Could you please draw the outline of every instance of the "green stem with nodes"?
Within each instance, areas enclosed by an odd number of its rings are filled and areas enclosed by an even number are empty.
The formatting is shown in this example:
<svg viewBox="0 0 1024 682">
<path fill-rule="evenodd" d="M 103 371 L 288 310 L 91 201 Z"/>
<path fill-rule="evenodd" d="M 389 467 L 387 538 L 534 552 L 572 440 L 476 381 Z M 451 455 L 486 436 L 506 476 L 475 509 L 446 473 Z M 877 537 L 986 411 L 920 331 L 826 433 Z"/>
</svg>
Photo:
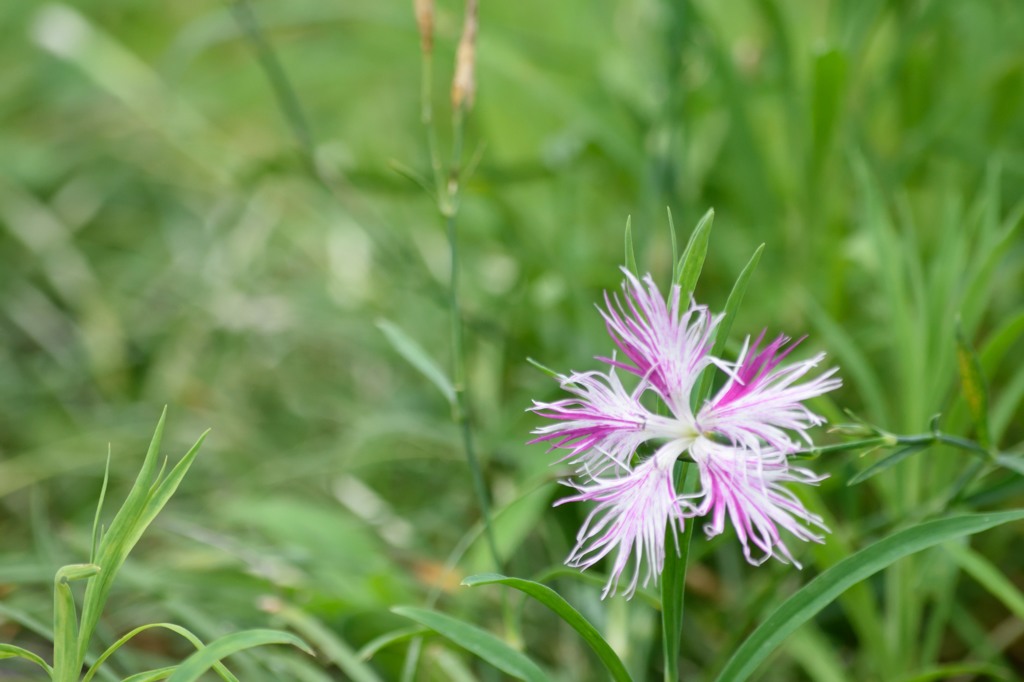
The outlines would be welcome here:
<svg viewBox="0 0 1024 682">
<path fill-rule="evenodd" d="M 457 220 L 459 201 L 461 162 L 464 122 L 464 113 L 461 107 L 453 111 L 453 143 L 452 160 L 444 194 L 441 199 L 441 211 L 446 219 L 446 227 L 450 253 L 450 275 L 449 294 L 453 364 L 453 383 L 455 391 L 454 418 L 461 431 L 464 450 L 472 473 L 474 486 L 484 521 L 487 543 L 496 567 L 499 571 L 502 565 L 491 523 L 488 495 L 475 447 L 469 412 L 469 398 L 461 307 L 459 292 L 459 272 Z"/>
<path fill-rule="evenodd" d="M 925 433 L 910 435 L 899 435 L 884 433 L 868 438 L 804 450 L 795 453 L 792 457 L 801 458 L 816 458 L 826 454 L 862 449 L 884 448 L 914 446 L 925 446 L 941 444 L 983 455 L 988 459 L 994 461 L 994 454 L 982 446 L 977 442 L 944 433 L 939 430 Z"/>
</svg>

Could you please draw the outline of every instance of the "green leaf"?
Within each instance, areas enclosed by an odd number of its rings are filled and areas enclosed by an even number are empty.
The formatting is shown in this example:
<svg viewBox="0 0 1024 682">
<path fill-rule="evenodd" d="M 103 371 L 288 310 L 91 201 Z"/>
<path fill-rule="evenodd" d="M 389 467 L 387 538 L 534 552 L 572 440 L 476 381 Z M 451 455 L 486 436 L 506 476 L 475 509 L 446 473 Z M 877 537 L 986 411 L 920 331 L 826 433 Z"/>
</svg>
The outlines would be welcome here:
<svg viewBox="0 0 1024 682">
<path fill-rule="evenodd" d="M 579 569 L 556 566 L 534 576 L 534 582 L 546 582 L 558 578 L 565 578 L 585 584 L 602 588 L 608 582 L 609 576 L 596 570 L 589 570 L 583 573 Z M 657 611 L 661 611 L 661 601 L 660 596 L 652 590 L 638 586 L 634 594 L 634 598 L 638 599 Z"/>
<path fill-rule="evenodd" d="M 121 682 L 154 682 L 167 679 L 179 666 L 168 666 L 165 667 L 137 673 L 125 678 Z"/>
<path fill-rule="evenodd" d="M 209 431 L 203 432 L 195 443 L 190 449 L 179 461 L 165 478 L 154 485 L 143 509 L 134 528 L 134 532 L 130 537 L 130 547 L 134 547 L 145 531 L 174 494 L 193 463 Z"/>
<path fill-rule="evenodd" d="M 56 579 L 60 581 L 70 582 L 88 579 L 96 575 L 100 572 L 101 568 L 94 564 L 72 564 L 61 567 L 56 574 Z"/>
<path fill-rule="evenodd" d="M 100 533 L 100 519 L 109 479 L 109 475 L 111 456 L 111 448 L 108 443 L 108 452 L 104 472 L 104 476 L 94 518 L 91 537 L 90 562 L 95 562 Z"/>
<path fill-rule="evenodd" d="M 899 679 L 899 682 L 922 682 L 943 681 L 966 676 L 992 680 L 1012 680 L 1011 673 L 1005 669 L 986 663 L 972 663 L 968 662 L 942 665 L 930 668 Z"/>
<path fill-rule="evenodd" d="M 315 655 L 305 642 L 293 634 L 276 630 L 254 629 L 230 634 L 213 641 L 206 647 L 194 653 L 178 666 L 172 675 L 168 678 L 169 682 L 192 682 L 224 658 L 240 651 L 256 647 L 274 644 L 288 644 L 296 647 L 311 655 Z"/>
<path fill-rule="evenodd" d="M 435 611 L 411 607 L 396 607 L 391 610 L 397 614 L 424 625 L 502 671 L 516 678 L 530 682 L 549 682 L 549 678 L 536 663 L 492 634 L 476 626 Z"/>
<path fill-rule="evenodd" d="M 930 443 L 920 443 L 906 446 L 880 459 L 876 462 L 865 469 L 856 474 L 847 481 L 847 486 L 854 486 L 888 469 L 914 454 L 928 447 Z"/>
<path fill-rule="evenodd" d="M 404 628 L 387 632 L 371 640 L 362 646 L 355 654 L 360 661 L 368 661 L 377 653 L 383 649 L 398 643 L 423 635 L 429 631 L 426 627 L 413 626 L 412 627 Z"/>
<path fill-rule="evenodd" d="M 998 465 L 1011 470 L 1021 475 L 1024 475 L 1024 458 L 1018 456 L 1002 455 L 998 455 L 995 460 Z"/>
<path fill-rule="evenodd" d="M 753 632 L 734 654 L 718 677 L 718 682 L 740 682 L 747 679 L 787 636 L 818 613 L 846 590 L 887 567 L 902 558 L 956 538 L 977 533 L 1005 523 L 1024 519 L 1024 509 L 1006 512 L 958 515 L 923 523 L 893 534 L 855 553 L 822 573 L 785 601 Z"/>
<path fill-rule="evenodd" d="M 1008 610 L 1018 618 L 1024 620 L 1024 594 L 1005 576 L 1003 572 L 982 555 L 966 546 L 950 543 L 943 547 L 961 568 L 994 596 L 1000 600 Z"/>
<path fill-rule="evenodd" d="M 480 574 L 463 579 L 462 584 L 471 587 L 492 584 L 501 584 L 518 590 L 532 597 L 553 611 L 565 622 L 577 631 L 598 656 L 613 679 L 622 682 L 630 682 L 631 679 L 622 661 L 593 625 L 588 621 L 571 605 L 555 591 L 543 584 L 527 580 L 495 574 Z"/>
<path fill-rule="evenodd" d="M 674 270 L 672 282 L 678 281 L 680 273 L 676 270 L 679 265 L 678 241 L 671 208 L 672 207 L 666 206 L 667 217 L 668 223 L 671 249 L 672 261 Z"/>
<path fill-rule="evenodd" d="M 685 525 L 681 538 L 674 534 L 671 528 L 666 529 L 666 545 L 667 549 L 662 577 L 661 599 L 662 615 L 663 647 L 666 682 L 676 682 L 679 678 L 678 668 L 684 610 L 685 586 L 689 551 L 695 523 L 690 519 Z M 684 495 L 695 492 L 699 483 L 699 469 L 695 466 L 680 464 L 685 470 L 681 488 Z M 678 553 L 670 550 L 677 547 Z M 678 470 L 675 475 L 679 481 Z"/>
<path fill-rule="evenodd" d="M 716 335 L 711 354 L 720 357 L 724 349 L 751 277 L 756 269 L 765 246 L 763 242 L 755 251 L 737 278 L 728 296 L 723 313 L 723 317 L 716 331 Z M 700 386 L 696 394 L 697 405 L 708 397 L 712 388 L 711 383 L 714 372 L 707 370 L 702 373 L 700 381 Z"/>
<path fill-rule="evenodd" d="M 14 645 L 0 643 L 0 659 L 11 658 L 16 657 L 28 660 L 42 667 L 48 676 L 52 677 L 53 670 L 44 660 L 35 653 Z"/>
<path fill-rule="evenodd" d="M 713 354 L 720 355 L 728 340 L 728 337 L 745 294 L 750 278 L 757 267 L 765 246 L 763 242 L 757 248 L 737 278 L 729 294 L 724 308 L 722 321 L 719 326 L 712 352 Z"/>
<path fill-rule="evenodd" d="M 184 627 L 170 623 L 153 623 L 137 627 L 125 634 L 103 652 L 90 667 L 86 674 L 82 679 L 82 682 L 89 682 L 100 669 L 101 665 L 122 646 L 139 634 L 148 630 L 157 628 L 166 629 L 179 635 L 188 641 L 199 651 L 205 646 L 196 635 Z M 220 663 L 216 663 L 213 667 L 219 676 L 227 682 L 238 682 L 237 678 Z M 160 673 L 166 670 L 168 675 L 176 666 L 160 669 Z M 156 672 L 151 670 L 149 674 Z"/>
<path fill-rule="evenodd" d="M 394 350 L 434 385 L 451 405 L 455 405 L 456 395 L 453 384 L 441 368 L 414 339 L 410 337 L 401 329 L 386 319 L 380 319 L 376 323 Z"/>
<path fill-rule="evenodd" d="M 709 209 L 700 220 L 692 233 L 685 249 L 677 264 L 676 270 L 678 273 L 676 281 L 681 287 L 683 299 L 683 305 L 686 305 L 686 300 L 693 292 L 702 270 L 708 247 L 710 233 L 715 214 L 714 209 Z"/>
<path fill-rule="evenodd" d="M 316 619 L 304 611 L 287 605 L 283 605 L 273 611 L 277 616 L 323 653 L 349 678 L 354 682 L 380 682 L 380 678 L 367 664 L 363 662 L 350 646 Z"/>
<path fill-rule="evenodd" d="M 96 575 L 101 570 L 98 566 L 91 564 L 75 564 L 62 567 L 57 571 L 54 581 L 54 663 L 52 676 L 53 682 L 75 682 L 79 679 L 82 660 L 78 653 L 78 625 L 75 601 L 70 585 L 72 581 L 87 579 Z"/>
<path fill-rule="evenodd" d="M 980 444 L 986 449 L 991 448 L 987 387 L 978 356 L 966 339 L 961 328 L 958 323 L 956 332 L 957 350 L 957 360 L 963 394 L 977 429 L 977 437 Z"/>
<path fill-rule="evenodd" d="M 124 503 L 113 519 L 108 530 L 99 543 L 94 562 L 102 567 L 100 574 L 88 584 L 84 598 L 78 644 L 79 659 L 84 659 L 90 639 L 98 621 L 115 576 L 134 544 L 130 540 L 139 517 L 145 507 L 154 478 L 167 412 L 164 407 L 137 478 Z"/>
<path fill-rule="evenodd" d="M 629 271 L 635 275 L 640 276 L 637 267 L 631 225 L 631 216 L 627 216 L 627 220 L 625 228 L 625 265 Z"/>
<path fill-rule="evenodd" d="M 528 363 L 548 376 L 556 379 L 559 377 L 559 373 L 536 360 L 530 357 L 527 357 L 526 360 Z"/>
<path fill-rule="evenodd" d="M 396 159 L 389 159 L 388 163 L 393 170 L 424 190 L 430 197 L 436 197 L 435 189 L 425 176 L 418 171 Z"/>
</svg>

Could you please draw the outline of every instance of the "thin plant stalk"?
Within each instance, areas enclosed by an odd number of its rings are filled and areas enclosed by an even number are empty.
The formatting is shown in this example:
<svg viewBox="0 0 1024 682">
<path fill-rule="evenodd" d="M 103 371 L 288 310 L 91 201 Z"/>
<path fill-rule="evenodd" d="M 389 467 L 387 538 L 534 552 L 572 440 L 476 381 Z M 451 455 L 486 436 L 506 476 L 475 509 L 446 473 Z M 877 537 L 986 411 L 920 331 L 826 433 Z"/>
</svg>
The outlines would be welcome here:
<svg viewBox="0 0 1024 682">
<path fill-rule="evenodd" d="M 496 569 L 500 571 L 502 564 L 491 522 L 489 499 L 475 444 L 471 421 L 470 406 L 471 402 L 467 378 L 464 331 L 459 282 L 460 266 L 457 221 L 460 200 L 462 160 L 465 119 L 472 101 L 472 56 L 475 40 L 477 3 L 473 0 L 467 0 L 465 27 L 460 43 L 452 99 L 452 154 L 446 183 L 442 181 L 442 172 L 433 121 L 431 53 L 424 51 L 423 67 L 421 71 L 421 116 L 425 126 L 435 183 L 438 189 L 438 204 L 445 221 L 450 258 L 449 299 L 453 383 L 455 391 L 453 418 L 460 430 L 464 452 L 472 475 L 474 487 L 483 518 L 486 541 Z M 470 87 L 466 88 L 465 77 L 469 68 Z"/>
<path fill-rule="evenodd" d="M 459 284 L 459 257 L 457 219 L 460 185 L 460 168 L 464 127 L 464 116 L 461 110 L 453 112 L 453 156 L 446 189 L 446 200 L 442 208 L 445 217 L 450 256 L 450 308 L 453 379 L 455 391 L 454 418 L 460 429 L 464 451 L 472 474 L 474 486 L 484 521 L 486 540 L 496 568 L 500 570 L 502 564 L 492 528 L 487 490 L 475 446 L 470 414 L 470 399 L 467 379 L 465 347 Z"/>
</svg>

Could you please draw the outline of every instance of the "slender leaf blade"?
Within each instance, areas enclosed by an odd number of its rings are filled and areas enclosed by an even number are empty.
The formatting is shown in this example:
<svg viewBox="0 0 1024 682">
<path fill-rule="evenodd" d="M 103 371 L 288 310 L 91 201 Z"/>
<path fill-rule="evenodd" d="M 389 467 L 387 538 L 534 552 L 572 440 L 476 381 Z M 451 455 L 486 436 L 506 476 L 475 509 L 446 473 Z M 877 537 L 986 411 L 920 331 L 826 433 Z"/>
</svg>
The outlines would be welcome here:
<svg viewBox="0 0 1024 682">
<path fill-rule="evenodd" d="M 9 644 L 0 643 L 0 659 L 16 657 L 31 661 L 41 667 L 47 674 L 47 676 L 52 676 L 53 670 L 41 657 L 32 652 L 17 646 Z"/>
<path fill-rule="evenodd" d="M 492 634 L 476 626 L 435 611 L 411 607 L 396 607 L 391 610 L 397 614 L 424 625 L 502 671 L 518 679 L 528 682 L 549 682 L 549 678 L 539 666 L 526 656 Z"/>
<path fill-rule="evenodd" d="M 996 463 L 1021 475 L 1024 475 L 1024 459 L 1018 456 L 1002 455 L 996 457 Z"/>
<path fill-rule="evenodd" d="M 631 682 L 631 678 L 622 661 L 596 628 L 577 610 L 556 592 L 549 587 L 537 582 L 495 574 L 481 574 L 468 577 L 462 581 L 463 585 L 472 587 L 481 585 L 500 584 L 516 589 L 528 595 L 547 607 L 578 632 L 598 656 L 613 679 L 619 682 Z"/>
<path fill-rule="evenodd" d="M 165 629 L 175 633 L 187 640 L 199 651 L 205 646 L 199 637 L 186 628 L 175 624 L 162 622 L 143 625 L 135 628 L 124 635 L 106 649 L 93 663 L 83 678 L 81 682 L 90 682 L 105 661 L 126 643 L 141 633 L 156 628 Z M 238 682 L 237 678 L 220 663 L 216 663 L 213 667 L 219 676 L 227 682 Z M 160 669 L 160 673 L 166 670 L 168 675 L 174 667 Z"/>
<path fill-rule="evenodd" d="M 671 207 L 667 206 L 666 208 L 670 240 L 673 268 L 674 268 L 672 281 L 677 282 L 680 274 L 677 270 L 679 263 L 678 242 Z"/>
<path fill-rule="evenodd" d="M 964 571 L 973 578 L 983 587 L 1004 604 L 1008 610 L 1020 619 L 1024 620 L 1024 594 L 1005 576 L 1001 570 L 979 553 L 966 546 L 953 543 L 949 543 L 944 548 Z"/>
<path fill-rule="evenodd" d="M 168 679 L 169 682 L 193 682 L 218 662 L 231 655 L 247 649 L 274 644 L 285 644 L 294 646 L 312 655 L 313 653 L 302 639 L 290 633 L 277 630 L 261 629 L 253 629 L 230 634 L 213 641 L 206 647 L 195 652 L 179 665 Z"/>
<path fill-rule="evenodd" d="M 102 483 L 93 523 L 91 539 L 90 562 L 95 562 L 100 534 L 100 521 L 101 515 L 109 480 L 109 476 L 111 456 L 111 447 L 108 443 L 108 453 L 105 465 L 103 482 Z"/>
<path fill-rule="evenodd" d="M 850 587 L 882 570 L 902 558 L 956 538 L 981 532 L 1005 523 L 1024 519 L 1024 509 L 998 513 L 964 514 L 922 523 L 889 536 L 857 552 L 820 574 L 778 607 L 747 639 L 737 650 L 717 678 L 718 682 L 740 682 L 747 679 L 756 669 L 781 643 L 788 635 L 813 617 Z"/>
<path fill-rule="evenodd" d="M 371 667 L 367 665 L 347 643 L 313 616 L 300 609 L 291 606 L 283 605 L 272 612 L 324 654 L 349 678 L 354 682 L 380 682 L 380 678 Z"/>
<path fill-rule="evenodd" d="M 955 663 L 936 666 L 899 679 L 899 682 L 940 682 L 965 676 L 993 680 L 1012 680 L 1011 673 L 1005 669 L 986 663 L 968 663 Z"/>
<path fill-rule="evenodd" d="M 395 644 L 409 640 L 429 632 L 427 628 L 419 626 L 412 626 L 407 628 L 403 628 L 387 632 L 371 640 L 362 646 L 359 650 L 355 652 L 356 658 L 361 661 L 368 661 L 380 651 Z"/>
<path fill-rule="evenodd" d="M 715 213 L 714 209 L 709 209 L 700 220 L 691 235 L 677 266 L 678 275 L 676 281 L 680 286 L 684 300 L 692 294 L 701 273 L 707 252 L 711 228 L 713 224 Z"/>
<path fill-rule="evenodd" d="M 52 676 L 53 682 L 74 682 L 79 678 L 81 663 L 77 647 L 78 627 L 75 603 L 68 576 L 62 575 L 63 569 L 56 574 L 54 589 L 54 662 Z"/>
<path fill-rule="evenodd" d="M 376 323 L 393 349 L 435 386 L 450 404 L 455 405 L 456 395 L 455 389 L 451 381 L 435 360 L 431 358 L 423 347 L 396 325 L 385 319 L 379 319 Z"/>
<path fill-rule="evenodd" d="M 178 666 L 168 666 L 160 668 L 133 674 L 125 678 L 120 682 L 155 682 L 167 679 L 176 670 Z"/>
<path fill-rule="evenodd" d="M 913 444 L 904 447 L 880 459 L 871 465 L 856 474 L 847 481 L 847 486 L 854 486 L 888 469 L 914 454 L 928 447 L 927 443 Z"/>
<path fill-rule="evenodd" d="M 83 602 L 79 633 L 78 650 L 79 659 L 84 660 L 92 634 L 98 621 L 115 576 L 134 544 L 128 541 L 146 504 L 154 478 L 167 415 L 166 405 L 156 427 L 139 473 L 125 501 L 114 517 L 107 531 L 99 542 L 94 562 L 102 567 L 101 573 L 88 583 Z"/>
<path fill-rule="evenodd" d="M 635 275 L 639 276 L 636 259 L 631 224 L 631 216 L 627 216 L 624 239 L 625 243 L 625 265 L 628 270 Z"/>
<path fill-rule="evenodd" d="M 737 278 L 727 298 L 722 319 L 718 326 L 711 353 L 713 356 L 720 357 L 724 349 L 753 272 L 755 271 L 765 247 L 763 242 L 755 251 Z M 701 376 L 699 389 L 696 394 L 698 403 L 706 399 L 710 394 L 713 372 L 707 369 Z"/>
<path fill-rule="evenodd" d="M 670 527 L 667 531 L 666 545 L 667 549 L 662 577 L 661 600 L 664 665 L 666 682 L 676 682 L 679 678 L 679 659 L 684 611 L 685 583 L 690 545 L 692 540 L 694 524 L 692 519 L 685 524 L 681 538 L 676 536 Z M 682 493 L 687 494 L 695 492 L 699 482 L 699 472 L 696 466 L 681 464 L 685 471 L 682 477 Z M 676 472 L 677 482 L 680 475 Z M 670 551 L 676 547 L 678 551 Z"/>
</svg>

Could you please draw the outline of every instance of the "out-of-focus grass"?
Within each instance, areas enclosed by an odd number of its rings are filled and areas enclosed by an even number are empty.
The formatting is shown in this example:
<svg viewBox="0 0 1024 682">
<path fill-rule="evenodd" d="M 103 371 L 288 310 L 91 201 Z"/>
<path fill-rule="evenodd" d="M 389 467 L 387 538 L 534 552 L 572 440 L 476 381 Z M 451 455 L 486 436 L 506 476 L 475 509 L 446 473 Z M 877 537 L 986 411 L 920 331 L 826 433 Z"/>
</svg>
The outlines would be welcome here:
<svg viewBox="0 0 1024 682">
<path fill-rule="evenodd" d="M 430 172 L 419 114 L 419 45 L 410 3 L 257 2 L 253 6 L 304 110 L 329 193 L 313 175 L 228 4 L 96 1 L 72 5 L 15 3 L 0 21 L 0 292 L 0 530 L 6 542 L 0 572 L 5 604 L 45 619 L 53 569 L 83 556 L 108 442 L 113 442 L 112 484 L 125 487 L 159 406 L 170 403 L 181 435 L 214 428 L 192 477 L 126 568 L 106 630 L 111 638 L 140 621 L 175 617 L 207 635 L 267 622 L 257 600 L 271 594 L 304 607 L 354 647 L 405 623 L 386 610 L 443 587 L 445 607 L 498 629 L 489 592 L 459 592 L 458 576 L 489 565 L 481 542 L 450 572 L 444 561 L 480 518 L 445 400 L 388 346 L 374 321 L 392 320 L 447 363 L 446 244 L 432 200 L 394 167 Z M 980 350 L 1020 309 L 1022 242 L 1013 232 L 1024 192 L 1024 6 L 1007 0 L 905 2 L 849 1 L 564 2 L 483 3 L 476 106 L 468 122 L 467 156 L 478 156 L 460 215 L 474 417 L 509 574 L 531 576 L 565 557 L 582 510 L 549 508 L 558 472 L 540 447 L 526 447 L 530 399 L 554 396 L 556 386 L 524 361 L 530 355 L 555 368 L 586 369 L 609 346 L 592 303 L 618 282 L 625 217 L 631 213 L 639 263 L 664 281 L 670 268 L 665 206 L 686 230 L 711 205 L 717 213 L 699 298 L 720 308 L 735 276 L 761 241 L 767 245 L 733 332 L 809 331 L 808 349 L 826 349 L 841 367 L 847 387 L 822 412 L 839 419 L 842 405 L 891 430 L 922 431 L 934 412 L 968 430 L 955 379 L 955 317 Z M 905 565 L 828 611 L 792 641 L 766 679 L 885 679 L 961 658 L 1021 667 L 1020 633 L 1004 605 L 980 590 L 944 552 Z M 808 576 L 782 567 L 748 569 L 729 540 L 695 544 L 683 653 L 687 678 L 715 672 L 747 625 Z M 815 505 L 834 519 L 829 545 L 805 552 L 821 568 L 934 504 L 965 467 L 962 455 L 934 450 L 858 488 L 843 483 L 862 464 L 849 456 L 814 464 L 832 474 Z M 592 586 L 560 578 L 558 588 L 602 627 L 640 677 L 657 675 L 656 620 L 642 603 L 598 605 Z M 596 662 L 566 627 L 528 606 L 521 630 L 528 651 L 567 679 L 594 679 Z M 1021 343 L 1011 335 L 988 368 L 1001 446 L 1020 442 Z M 447 85 L 462 14 L 458 2 L 438 6 L 435 98 L 442 146 L 447 144 Z M 1021 504 L 1020 478 L 998 472 L 984 478 L 966 503 L 983 509 Z M 1019 585 L 1024 565 L 1011 548 L 1020 529 L 1007 528 L 980 539 L 977 549 Z M 291 654 L 269 652 L 238 659 L 242 680 L 301 674 Z M 424 677 L 447 680 L 462 663 L 441 647 L 426 647 Z M 404 646 L 396 644 L 372 659 L 384 679 L 397 678 Z M 159 639 L 120 658 L 161 656 L 167 644 Z M 7 624 L 4 637 L 34 641 L 25 630 Z"/>
</svg>

